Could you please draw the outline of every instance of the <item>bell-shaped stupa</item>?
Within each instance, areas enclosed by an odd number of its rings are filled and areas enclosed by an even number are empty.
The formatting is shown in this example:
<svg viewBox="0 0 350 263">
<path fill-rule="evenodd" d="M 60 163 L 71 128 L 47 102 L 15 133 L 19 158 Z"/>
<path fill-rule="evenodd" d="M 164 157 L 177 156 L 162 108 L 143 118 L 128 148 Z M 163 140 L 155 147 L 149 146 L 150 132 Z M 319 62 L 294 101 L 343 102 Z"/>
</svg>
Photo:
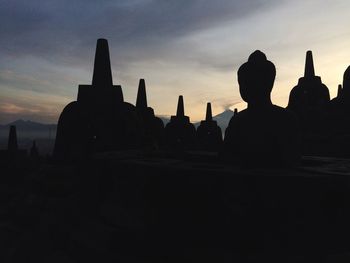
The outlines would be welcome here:
<svg viewBox="0 0 350 263">
<path fill-rule="evenodd" d="M 194 149 L 196 145 L 196 131 L 194 125 L 190 122 L 190 118 L 185 115 L 184 104 L 183 96 L 179 96 L 178 101 L 177 107 L 177 111 L 175 116 L 171 116 L 170 122 L 166 125 L 165 130 L 165 144 L 168 150 L 173 150 L 177 151 L 182 150 Z"/>
<path fill-rule="evenodd" d="M 200 150 L 211 151 L 218 151 L 220 148 L 223 140 L 222 139 L 222 133 L 221 129 L 217 124 L 217 123 L 214 119 L 213 121 L 211 103 L 207 103 L 206 113 L 206 117 L 205 120 L 201 121 L 196 133 L 197 137 L 197 141 L 198 147 Z"/>
<path fill-rule="evenodd" d="M 56 139 L 54 151 L 54 158 L 62 160 L 76 160 L 88 158 L 92 153 L 133 148 L 137 147 L 142 139 L 139 120 L 134 106 L 129 103 L 124 102 L 123 97 L 122 90 L 120 85 L 113 85 L 111 66 L 108 43 L 106 39 L 98 39 L 96 49 L 92 81 L 92 85 L 79 85 L 77 101 L 71 102 L 65 107 L 60 116 L 58 123 Z"/>
</svg>

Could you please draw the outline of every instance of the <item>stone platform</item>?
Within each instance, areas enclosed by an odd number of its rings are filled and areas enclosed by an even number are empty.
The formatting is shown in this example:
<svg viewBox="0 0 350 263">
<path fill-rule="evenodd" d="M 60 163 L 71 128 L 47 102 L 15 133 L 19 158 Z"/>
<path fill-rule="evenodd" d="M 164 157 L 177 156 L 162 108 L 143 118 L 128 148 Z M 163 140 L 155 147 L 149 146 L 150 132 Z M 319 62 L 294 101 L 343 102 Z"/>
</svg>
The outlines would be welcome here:
<svg viewBox="0 0 350 263">
<path fill-rule="evenodd" d="M 215 155 L 206 153 L 189 153 L 183 157 L 160 154 L 144 154 L 132 152 L 114 152 L 97 155 L 90 162 L 79 165 L 67 165 L 47 164 L 29 172 L 25 176 L 16 174 L 3 185 L 3 195 L 2 214 L 2 240 L 8 249 L 4 262 L 24 262 L 26 258 L 39 262 L 134 262 L 278 262 L 347 262 L 350 258 L 349 224 L 350 214 L 349 160 L 315 157 L 304 157 L 302 166 L 294 170 L 243 169 L 220 163 Z M 10 178 L 12 171 L 6 174 Z"/>
</svg>

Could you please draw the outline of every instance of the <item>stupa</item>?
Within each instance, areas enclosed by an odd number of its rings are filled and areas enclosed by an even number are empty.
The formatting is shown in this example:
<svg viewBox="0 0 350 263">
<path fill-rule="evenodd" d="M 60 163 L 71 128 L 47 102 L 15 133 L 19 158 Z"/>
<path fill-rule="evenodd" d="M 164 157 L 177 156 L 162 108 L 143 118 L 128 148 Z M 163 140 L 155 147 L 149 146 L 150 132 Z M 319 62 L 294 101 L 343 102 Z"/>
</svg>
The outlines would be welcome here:
<svg viewBox="0 0 350 263">
<path fill-rule="evenodd" d="M 140 78 L 138 89 L 136 104 L 136 109 L 139 119 L 140 119 L 143 132 L 143 144 L 146 148 L 157 149 L 161 148 L 163 144 L 164 130 L 164 125 L 161 119 L 155 116 L 153 108 L 148 107 L 147 100 L 145 80 Z"/>
<path fill-rule="evenodd" d="M 165 130 L 165 144 L 167 149 L 176 151 L 180 150 L 185 150 L 194 149 L 196 145 L 196 131 L 194 125 L 190 122 L 190 118 L 185 115 L 184 107 L 184 103 L 183 96 L 180 95 L 178 99 L 177 112 L 175 116 L 171 116 L 170 122 L 166 125 Z"/>
<path fill-rule="evenodd" d="M 135 108 L 132 104 L 124 102 L 122 90 L 120 85 L 113 85 L 108 43 L 106 39 L 98 39 L 97 43 L 92 81 L 92 85 L 79 85 L 77 101 L 71 102 L 65 107 L 60 116 L 58 123 L 54 154 L 55 159 L 68 160 L 85 159 L 93 153 L 115 150 L 134 148 L 138 146 L 142 138 L 141 134 L 140 123 Z"/>
<path fill-rule="evenodd" d="M 207 103 L 206 113 L 206 117 L 205 120 L 201 121 L 200 125 L 197 129 L 197 140 L 198 148 L 202 150 L 211 151 L 218 151 L 220 148 L 222 144 L 222 132 L 220 127 L 218 126 L 216 121 L 212 119 L 212 114 L 211 103 Z"/>
<path fill-rule="evenodd" d="M 330 100 L 330 96 L 329 91 L 326 85 L 321 82 L 321 77 L 315 75 L 314 65 L 312 51 L 307 51 L 306 55 L 304 75 L 303 77 L 299 78 L 298 84 L 291 90 L 289 98 L 288 109 L 294 112 L 298 117 L 304 134 L 310 133 L 314 134 L 315 133 L 323 132 L 325 127 L 323 125 L 327 107 Z"/>
</svg>

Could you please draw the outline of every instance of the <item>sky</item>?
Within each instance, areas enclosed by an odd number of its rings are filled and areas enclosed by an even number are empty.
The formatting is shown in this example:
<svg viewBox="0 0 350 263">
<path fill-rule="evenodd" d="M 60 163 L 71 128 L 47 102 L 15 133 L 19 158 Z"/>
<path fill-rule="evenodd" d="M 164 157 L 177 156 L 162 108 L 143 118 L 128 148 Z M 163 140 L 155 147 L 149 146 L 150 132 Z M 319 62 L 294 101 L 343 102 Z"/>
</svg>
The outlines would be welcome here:
<svg viewBox="0 0 350 263">
<path fill-rule="evenodd" d="M 138 82 L 143 77 L 146 81 L 148 104 L 154 108 L 156 115 L 175 115 L 178 96 L 183 94 L 185 103 L 185 112 L 194 122 L 205 118 L 206 102 L 212 102 L 213 114 L 217 114 L 229 108 L 245 109 L 246 105 L 240 97 L 237 80 L 237 71 L 240 65 L 247 61 L 250 54 L 257 49 L 263 51 L 276 66 L 277 74 L 272 96 L 273 103 L 285 107 L 288 102 L 289 93 L 303 74 L 306 50 L 312 50 L 316 73 L 328 87 L 332 98 L 336 95 L 337 85 L 341 84 L 344 71 L 350 64 L 350 21 L 349 16 L 350 0 L 254 0 L 112 0 L 0 0 L 0 123 L 4 124 L 19 119 L 51 123 L 56 123 L 61 112 L 68 103 L 76 99 L 79 84 L 91 84 L 95 49 L 97 38 L 107 38 L 109 43 L 114 85 L 121 84 L 125 100 L 135 105 Z"/>
</svg>

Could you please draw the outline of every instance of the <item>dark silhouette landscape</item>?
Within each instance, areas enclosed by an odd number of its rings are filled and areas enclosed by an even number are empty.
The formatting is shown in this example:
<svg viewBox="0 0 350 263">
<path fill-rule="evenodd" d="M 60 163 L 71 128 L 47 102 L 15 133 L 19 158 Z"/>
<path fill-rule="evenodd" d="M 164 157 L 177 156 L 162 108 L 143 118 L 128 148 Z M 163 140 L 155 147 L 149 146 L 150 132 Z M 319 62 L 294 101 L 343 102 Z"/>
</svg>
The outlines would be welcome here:
<svg viewBox="0 0 350 263">
<path fill-rule="evenodd" d="M 18 128 L 26 126 L 20 121 L 0 128 L 8 131 L 6 146 L 0 151 L 1 179 L 1 203 L 3 262 L 348 262 L 350 258 L 350 186 L 350 67 L 345 70 L 343 81 L 336 98 L 330 99 L 328 88 L 315 73 L 312 51 L 306 51 L 305 73 L 291 91 L 288 106 L 284 108 L 273 104 L 271 96 L 276 74 L 276 66 L 261 50 L 249 54 L 237 72 L 240 95 L 248 107 L 241 111 L 226 111 L 213 118 L 211 101 L 203 105 L 203 120 L 194 126 L 186 109 L 186 98 L 179 94 L 175 112 L 165 124 L 147 101 L 147 80 L 140 78 L 135 105 L 124 100 L 122 87 L 113 83 L 109 47 L 106 39 L 97 39 L 92 83 L 78 86 L 77 98 L 63 109 L 57 125 L 42 126 L 29 122 L 31 132 L 44 132 L 49 140 L 55 140 L 52 151 L 42 150 L 43 141 L 35 140 L 20 145 Z M 222 120 L 228 115 L 230 119 L 227 128 Z"/>
</svg>

